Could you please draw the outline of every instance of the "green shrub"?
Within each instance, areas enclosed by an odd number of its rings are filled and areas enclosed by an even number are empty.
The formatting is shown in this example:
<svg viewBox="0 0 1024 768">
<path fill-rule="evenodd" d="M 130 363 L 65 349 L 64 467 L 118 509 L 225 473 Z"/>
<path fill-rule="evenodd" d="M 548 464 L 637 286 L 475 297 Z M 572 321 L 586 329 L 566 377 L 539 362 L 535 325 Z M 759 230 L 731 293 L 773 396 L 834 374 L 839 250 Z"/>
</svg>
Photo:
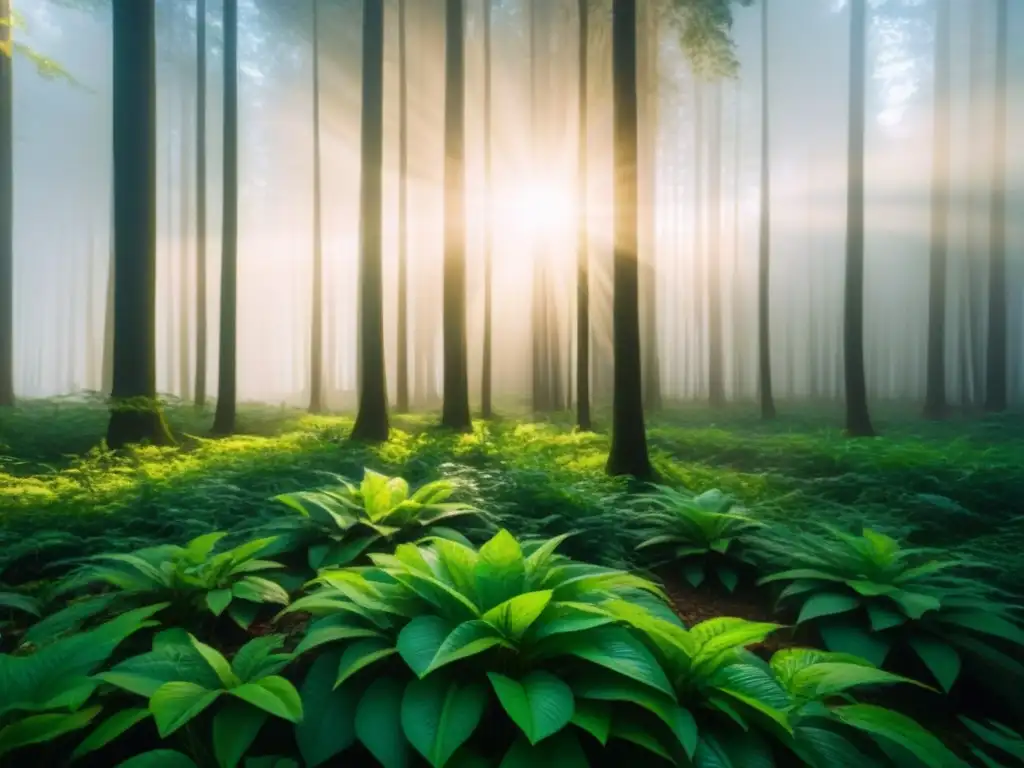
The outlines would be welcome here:
<svg viewBox="0 0 1024 768">
<path fill-rule="evenodd" d="M 990 721 L 981 723 L 969 718 L 960 716 L 960 720 L 979 744 L 970 744 L 969 749 L 978 759 L 981 764 L 987 768 L 1000 768 L 1001 764 L 990 756 L 994 752 L 1002 761 L 1012 756 L 1018 763 L 1024 763 L 1024 736 L 1003 724 Z"/>
<path fill-rule="evenodd" d="M 680 563 L 683 577 L 695 588 L 704 582 L 708 571 L 713 572 L 730 593 L 735 590 L 743 569 L 753 565 L 746 548 L 746 536 L 764 524 L 746 515 L 734 499 L 717 490 L 709 490 L 699 495 L 659 484 L 653 493 L 642 496 L 638 503 L 645 511 L 643 528 L 646 537 L 637 549 L 653 548 L 664 554 L 653 564 Z"/>
<path fill-rule="evenodd" d="M 997 594 L 977 580 L 954 572 L 966 565 L 962 560 L 935 557 L 931 550 L 901 548 L 896 540 L 866 528 L 860 537 L 824 526 L 826 534 L 794 534 L 766 548 L 789 566 L 760 580 L 760 584 L 784 583 L 778 602 L 781 608 L 797 612 L 797 623 L 816 625 L 828 650 L 856 654 L 881 667 L 895 646 L 909 646 L 944 690 L 950 690 L 960 675 L 963 655 L 969 656 L 995 669 L 995 675 L 1024 680 L 1024 664 L 1012 656 L 1024 650 L 1024 635 L 1014 607 L 997 599 Z"/>
</svg>

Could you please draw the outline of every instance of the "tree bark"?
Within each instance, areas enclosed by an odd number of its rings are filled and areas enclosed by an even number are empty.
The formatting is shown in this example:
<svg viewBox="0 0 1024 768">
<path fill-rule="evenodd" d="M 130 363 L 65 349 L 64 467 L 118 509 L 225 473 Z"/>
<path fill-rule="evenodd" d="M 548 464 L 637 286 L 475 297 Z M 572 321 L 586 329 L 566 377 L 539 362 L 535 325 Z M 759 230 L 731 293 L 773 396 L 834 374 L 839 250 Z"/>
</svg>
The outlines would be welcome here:
<svg viewBox="0 0 1024 768">
<path fill-rule="evenodd" d="M 223 220 L 220 307 L 218 394 L 213 428 L 214 434 L 225 435 L 233 433 L 236 426 L 237 396 L 237 252 L 238 230 L 238 64 L 237 52 L 238 38 L 237 12 L 238 0 L 224 0 L 223 9 L 224 43 L 224 115 L 223 138 Z"/>
<path fill-rule="evenodd" d="M 319 33 L 319 0 L 313 0 L 312 18 L 313 96 L 313 249 L 311 334 L 310 341 L 310 413 L 320 413 L 325 409 L 323 363 L 324 356 L 323 345 L 324 324 L 323 311 L 323 260 L 321 206 L 322 185 L 321 180 L 321 145 Z"/>
<path fill-rule="evenodd" d="M 996 84 L 994 126 L 993 130 L 994 142 L 992 160 L 992 195 L 990 217 L 989 305 L 985 409 L 990 412 L 1004 412 L 1008 403 L 1007 327 L 1006 206 L 1007 83 L 1008 0 L 998 0 L 996 27 L 998 38 L 996 44 Z"/>
<path fill-rule="evenodd" d="M 721 281 L 722 246 L 722 141 L 723 111 L 722 86 L 720 81 L 713 85 L 711 95 L 711 144 L 709 176 L 709 198 L 711 209 L 710 220 L 708 274 L 708 367 L 709 401 L 712 407 L 722 407 L 725 403 L 724 358 L 723 347 Z"/>
<path fill-rule="evenodd" d="M 156 398 L 155 309 L 156 279 L 156 57 L 154 0 L 114 0 L 112 8 L 113 27 L 114 251 L 114 340 L 111 412 L 106 444 L 113 449 L 148 440 L 160 445 L 172 442 Z"/>
<path fill-rule="evenodd" d="M 637 9 L 635 0 L 613 0 L 613 132 L 615 180 L 614 197 L 615 202 L 613 291 L 614 361 L 613 425 L 607 472 L 612 475 L 629 475 L 639 478 L 650 478 L 653 473 L 648 454 L 642 400 L 641 351 L 638 297 L 638 203 Z"/>
<path fill-rule="evenodd" d="M 481 412 L 484 419 L 493 418 L 493 227 L 491 206 L 493 177 L 492 166 L 492 0 L 483 0 L 484 28 L 484 111 L 485 213 L 484 294 L 483 343 L 481 386 Z"/>
<path fill-rule="evenodd" d="M 762 51 L 761 89 L 762 93 L 761 116 L 761 157 L 758 290 L 758 388 L 761 416 L 765 420 L 772 420 L 777 416 L 772 390 L 770 331 L 771 199 L 770 152 L 770 101 L 768 9 L 769 0 L 762 0 Z"/>
<path fill-rule="evenodd" d="M 206 406 L 208 349 L 207 304 L 207 238 L 206 169 L 207 165 L 206 148 L 207 130 L 206 125 L 207 103 L 207 61 L 206 42 L 207 0 L 197 0 L 197 80 L 196 103 L 196 318 L 196 360 L 194 398 L 196 408 L 202 409 Z"/>
<path fill-rule="evenodd" d="M 364 0 L 363 23 L 361 144 L 360 235 L 360 351 L 361 363 L 359 367 L 360 388 L 358 413 L 351 438 L 371 442 L 382 442 L 388 440 L 389 430 L 384 342 L 382 257 L 383 93 L 384 33 L 384 0 Z"/>
<path fill-rule="evenodd" d="M 579 213 L 577 283 L 577 359 L 576 371 L 577 427 L 583 431 L 590 431 L 592 427 L 590 400 L 589 275 L 588 169 L 589 125 L 588 94 L 589 16 L 589 0 L 578 0 L 578 56 L 578 100 L 579 118 L 578 161 L 578 195 Z"/>
<path fill-rule="evenodd" d="M 409 410 L 408 304 L 408 109 L 407 86 L 407 0 L 399 0 L 398 8 L 399 13 L 399 175 L 398 227 L 397 348 L 396 362 L 397 372 L 397 410 L 401 413 Z"/>
</svg>

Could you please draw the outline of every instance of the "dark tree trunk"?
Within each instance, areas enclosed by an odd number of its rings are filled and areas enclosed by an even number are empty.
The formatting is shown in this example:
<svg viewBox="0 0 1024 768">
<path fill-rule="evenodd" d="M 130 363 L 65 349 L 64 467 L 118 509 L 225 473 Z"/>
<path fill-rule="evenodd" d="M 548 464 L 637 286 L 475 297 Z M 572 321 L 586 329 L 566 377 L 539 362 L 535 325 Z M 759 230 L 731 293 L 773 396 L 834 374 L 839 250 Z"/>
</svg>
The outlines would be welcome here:
<svg viewBox="0 0 1024 768">
<path fill-rule="evenodd" d="M 771 221 L 770 132 L 769 67 L 768 0 L 762 0 L 762 61 L 761 84 L 762 96 L 761 113 L 761 156 L 758 297 L 758 387 L 761 417 L 766 420 L 775 419 L 776 411 L 772 391 L 770 332 L 770 279 Z"/>
<path fill-rule="evenodd" d="M 725 404 L 722 302 L 721 296 L 722 230 L 722 131 L 723 120 L 722 87 L 720 81 L 712 87 L 711 131 L 710 136 L 712 149 L 709 160 L 709 200 L 711 205 L 709 242 L 708 279 L 708 365 L 709 401 L 712 406 L 719 407 Z"/>
<path fill-rule="evenodd" d="M 155 321 L 156 265 L 156 81 L 155 0 L 113 0 L 113 16 L 114 260 L 114 342 L 111 416 L 107 433 L 108 446 L 115 449 L 147 440 L 159 445 L 172 442 L 156 398 Z"/>
<path fill-rule="evenodd" d="M 197 0 L 197 81 L 196 104 L 196 294 L 196 363 L 194 396 L 195 406 L 201 410 L 206 404 L 208 341 L 207 314 L 207 267 L 206 252 L 207 248 L 206 145 L 207 132 L 206 123 L 207 105 L 206 101 L 207 63 L 206 40 L 207 0 Z"/>
<path fill-rule="evenodd" d="M 379 442 L 388 440 L 389 431 L 384 343 L 382 258 L 383 90 L 384 34 L 384 0 L 364 0 L 363 23 L 361 144 L 360 233 L 360 360 L 359 373 L 360 385 L 358 414 L 352 433 L 352 439 Z"/>
<path fill-rule="evenodd" d="M 844 347 L 846 406 L 846 430 L 851 437 L 871 436 L 875 434 L 869 415 L 864 360 L 864 160 L 865 118 L 866 0 L 852 0 L 851 10 L 848 173 L 848 194 L 846 248 L 846 268 L 844 292 Z"/>
<path fill-rule="evenodd" d="M 464 125 L 464 0 L 447 0 L 445 64 L 446 82 L 445 113 L 445 233 L 443 304 L 444 366 L 444 390 L 441 425 L 459 431 L 470 431 L 472 427 L 469 403 L 468 385 L 466 310 L 465 205 L 464 156 L 465 152 Z"/>
<path fill-rule="evenodd" d="M 485 217 L 484 293 L 483 347 L 482 360 L 481 393 L 481 412 L 484 419 L 493 418 L 493 361 L 492 357 L 493 311 L 493 232 L 491 218 L 489 213 L 492 190 L 492 10 L 492 0 L 483 0 L 484 24 L 484 140 L 485 166 L 485 210 L 489 211 Z"/>
<path fill-rule="evenodd" d="M 14 405 L 14 348 L 13 305 L 14 296 L 13 281 L 13 65 L 12 56 L 0 53 L 0 406 Z M 6 23 L 0 27 L 0 41 L 10 46 L 12 33 L 10 0 L 0 0 L 0 16 Z"/>
<path fill-rule="evenodd" d="M 313 247 L 311 340 L 310 347 L 310 413 L 320 413 L 325 409 L 323 363 L 324 356 L 323 343 L 324 322 L 323 313 L 323 263 L 321 209 L 321 133 L 320 110 L 319 11 L 319 0 L 313 0 L 312 52 L 313 62 Z"/>
<path fill-rule="evenodd" d="M 213 429 L 215 434 L 226 435 L 233 433 L 236 426 L 237 396 L 237 254 L 238 232 L 238 71 L 237 48 L 238 37 L 237 14 L 238 0 L 224 0 L 223 11 L 224 41 L 224 113 L 223 136 L 223 217 L 220 311 L 218 393 Z"/>
<path fill-rule="evenodd" d="M 580 430 L 588 431 L 592 429 L 590 401 L 589 274 L 588 171 L 588 139 L 589 115 L 588 106 L 589 0 L 578 0 L 579 44 L 578 79 L 579 136 L 578 162 L 579 186 L 578 196 L 579 212 L 577 283 L 577 345 L 576 376 L 577 424 Z"/>
<path fill-rule="evenodd" d="M 985 410 L 992 412 L 1001 412 L 1007 408 L 1008 392 L 1007 340 L 1006 233 L 1006 166 L 1007 100 L 1008 0 L 998 0 L 996 28 L 998 37 L 996 45 L 996 81 L 993 154 L 992 159 L 992 196 L 990 222 L 989 303 Z"/>
<path fill-rule="evenodd" d="M 396 365 L 397 369 L 397 410 L 401 413 L 409 410 L 408 306 L 408 122 L 407 83 L 407 0 L 399 0 L 399 153 L 398 252 L 397 343 Z"/>
<path fill-rule="evenodd" d="M 950 56 L 951 12 L 950 0 L 938 0 L 937 9 L 934 69 L 932 186 L 931 193 L 931 248 L 929 286 L 929 305 L 925 418 L 940 419 L 946 415 L 947 406 L 946 387 L 946 326 L 948 239 L 948 222 L 950 202 Z"/>
<path fill-rule="evenodd" d="M 613 420 L 611 445 L 607 468 L 609 474 L 649 478 L 653 473 L 647 449 L 642 397 L 640 325 L 638 301 L 638 204 L 637 8 L 635 0 L 613 0 L 613 131 L 615 182 L 614 274 L 613 279 L 614 367 Z"/>
</svg>

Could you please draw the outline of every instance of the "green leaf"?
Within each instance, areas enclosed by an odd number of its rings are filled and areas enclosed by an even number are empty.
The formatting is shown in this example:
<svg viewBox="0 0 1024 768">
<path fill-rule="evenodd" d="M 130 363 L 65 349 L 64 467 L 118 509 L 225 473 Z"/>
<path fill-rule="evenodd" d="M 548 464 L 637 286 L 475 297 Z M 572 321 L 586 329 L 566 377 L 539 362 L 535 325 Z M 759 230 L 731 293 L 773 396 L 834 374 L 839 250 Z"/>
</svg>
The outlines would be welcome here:
<svg viewBox="0 0 1024 768">
<path fill-rule="evenodd" d="M 958 677 L 961 669 L 961 659 L 956 650 L 948 644 L 940 640 L 922 635 L 912 635 L 907 641 L 928 668 L 943 690 L 948 693 Z"/>
<path fill-rule="evenodd" d="M 619 627 L 600 627 L 584 633 L 557 636 L 548 641 L 553 652 L 547 655 L 564 654 L 573 655 L 645 684 L 674 698 L 674 691 L 659 663 L 647 648 L 626 629 Z"/>
<path fill-rule="evenodd" d="M 908 620 L 904 614 L 873 602 L 868 602 L 866 606 L 872 630 L 878 632 L 903 624 Z"/>
<path fill-rule="evenodd" d="M 149 707 L 154 717 L 161 738 L 165 738 L 200 714 L 217 699 L 221 691 L 212 691 L 189 682 L 168 682 L 159 687 L 149 701 Z"/>
<path fill-rule="evenodd" d="M 486 622 L 481 620 L 474 620 L 461 623 L 453 629 L 439 649 L 425 675 L 455 661 L 473 656 L 483 652 L 493 647 L 504 643 L 503 639 L 496 629 Z"/>
<path fill-rule="evenodd" d="M 143 708 L 130 708 L 116 712 L 98 726 L 80 743 L 71 756 L 73 760 L 102 748 L 126 732 L 141 721 L 147 719 L 150 715 L 150 710 Z"/>
<path fill-rule="evenodd" d="M 255 740 L 267 717 L 266 713 L 240 701 L 232 701 L 218 711 L 214 718 L 212 730 L 214 755 L 220 768 L 236 768 L 249 748 Z"/>
<path fill-rule="evenodd" d="M 397 649 L 402 658 L 418 677 L 424 677 L 442 646 L 452 631 L 452 624 L 437 616 L 425 615 L 411 620 L 400 632 L 397 641 Z"/>
<path fill-rule="evenodd" d="M 1024 631 L 1017 625 L 1006 620 L 995 614 L 982 611 L 971 611 L 969 612 L 944 612 L 939 616 L 939 620 L 945 623 L 955 624 L 976 633 L 985 634 L 1001 638 L 1024 647 Z"/>
<path fill-rule="evenodd" d="M 488 699 L 486 688 L 478 683 L 463 685 L 456 681 L 449 681 L 437 674 L 409 683 L 402 700 L 401 715 L 402 727 L 409 741 L 434 768 L 442 768 L 460 746 L 470 738 L 482 718 Z"/>
<path fill-rule="evenodd" d="M 944 746 L 942 742 L 908 717 L 885 708 L 866 704 L 855 704 L 846 706 L 835 707 L 831 710 L 839 720 L 852 727 L 876 737 L 889 740 L 908 750 L 916 757 L 931 768 L 965 768 L 966 764 Z"/>
<path fill-rule="evenodd" d="M 693 588 L 699 587 L 705 579 L 705 567 L 703 562 L 699 560 L 691 560 L 683 563 L 682 568 L 682 572 L 684 577 Z"/>
<path fill-rule="evenodd" d="M 220 688 L 220 680 L 205 659 L 191 643 L 186 633 L 184 645 L 177 642 L 157 645 L 154 651 L 127 659 L 114 667 L 108 672 L 97 675 L 99 679 L 135 694 L 150 698 L 161 685 L 170 682 L 189 682 L 210 690 Z"/>
<path fill-rule="evenodd" d="M 347 645 L 342 653 L 334 685 L 338 687 L 356 673 L 380 660 L 397 653 L 397 649 L 384 639 L 371 638 L 364 640 L 360 640 Z"/>
<path fill-rule="evenodd" d="M 197 768 L 196 764 L 188 757 L 177 751 L 161 749 L 139 754 L 119 764 L 116 768 Z"/>
<path fill-rule="evenodd" d="M 249 575 L 244 577 L 232 586 L 232 594 L 237 598 L 259 604 L 270 603 L 287 605 L 289 601 L 289 595 L 279 584 L 262 577 Z"/>
<path fill-rule="evenodd" d="M 535 671 L 518 681 L 497 673 L 488 673 L 488 677 L 505 711 L 525 735 L 532 745 L 558 732 L 571 721 L 574 711 L 574 700 L 571 688 L 563 681 L 551 674 L 543 671 Z"/>
<path fill-rule="evenodd" d="M 241 682 L 250 682 L 255 679 L 273 674 L 280 670 L 290 659 L 290 655 L 273 653 L 283 646 L 285 638 L 281 635 L 263 635 L 250 640 L 236 652 L 232 662 L 232 668 Z"/>
<path fill-rule="evenodd" d="M 719 580 L 729 593 L 734 592 L 739 580 L 739 574 L 734 568 L 728 565 L 723 564 L 717 566 L 716 570 Z"/>
<path fill-rule="evenodd" d="M 804 568 L 788 570 L 772 574 L 759 580 L 757 585 L 762 585 L 774 582 L 802 579 L 808 579 L 835 582 L 844 582 L 847 580 L 842 576 L 822 570 Z"/>
<path fill-rule="evenodd" d="M 613 721 L 611 737 L 627 741 L 643 748 L 671 763 L 676 763 L 670 750 L 662 743 L 657 734 L 650 730 L 643 721 L 638 718 L 617 716 Z"/>
<path fill-rule="evenodd" d="M 541 615 L 550 602 L 553 594 L 551 590 L 530 592 L 516 596 L 499 604 L 485 613 L 482 618 L 497 628 L 508 637 L 518 640 Z"/>
<path fill-rule="evenodd" d="M 814 768 L 831 768 L 841 766 L 873 768 L 879 764 L 862 753 L 848 737 L 829 729 L 798 724 L 794 730 L 794 750 L 803 761 Z"/>
<path fill-rule="evenodd" d="M 532 745 L 524 739 L 517 740 L 503 758 L 499 768 L 588 768 L 589 764 L 585 753 L 575 733 L 564 731 L 536 745 Z"/>
<path fill-rule="evenodd" d="M 402 728 L 403 695 L 404 689 L 403 684 L 393 678 L 383 677 L 373 681 L 360 699 L 355 716 L 355 734 L 371 754 L 386 768 L 403 768 L 411 763 L 409 745 Z"/>
<path fill-rule="evenodd" d="M 820 633 L 827 649 L 834 652 L 847 653 L 864 658 L 875 666 L 882 666 L 891 648 L 891 643 L 883 637 L 852 625 L 824 625 L 819 628 Z"/>
<path fill-rule="evenodd" d="M 341 613 L 327 616 L 312 622 L 308 627 L 305 635 L 294 651 L 296 655 L 304 653 L 329 643 L 344 640 L 371 638 L 380 638 L 384 636 L 377 630 L 368 628 L 348 614 Z"/>
<path fill-rule="evenodd" d="M 1024 761 L 1024 737 L 1004 725 L 990 721 L 987 726 L 964 716 L 959 716 L 960 721 L 976 736 L 986 744 Z"/>
<path fill-rule="evenodd" d="M 850 595 L 835 593 L 819 593 L 811 596 L 803 605 L 797 620 L 797 625 L 820 617 L 839 614 L 854 610 L 860 606 L 860 600 Z"/>
<path fill-rule="evenodd" d="M 274 716 L 296 723 L 302 721 L 303 711 L 301 699 L 293 684 L 281 676 L 269 676 L 254 682 L 244 684 L 230 690 L 230 694 Z"/>
<path fill-rule="evenodd" d="M 17 610 L 38 617 L 41 615 L 41 606 L 38 600 L 29 596 L 11 592 L 0 592 L 0 608 L 8 608 Z"/>
<path fill-rule="evenodd" d="M 611 707 L 607 702 L 597 701 L 580 700 L 576 701 L 571 723 L 591 734 L 602 746 L 606 746 L 611 730 Z"/>
<path fill-rule="evenodd" d="M 911 619 L 919 619 L 926 613 L 930 611 L 938 611 L 941 607 L 941 603 L 938 598 L 928 595 L 909 592 L 901 590 L 889 595 L 890 599 L 896 602 Z"/>
<path fill-rule="evenodd" d="M 203 657 L 216 674 L 224 688 L 231 688 L 240 684 L 240 680 L 234 672 L 226 658 L 214 648 L 203 643 L 190 634 L 190 639 L 194 647 Z"/>
<path fill-rule="evenodd" d="M 526 562 L 519 544 L 509 532 L 503 529 L 480 548 L 476 571 L 476 586 L 481 609 L 486 610 L 507 600 L 523 592 L 525 583 Z"/>
<path fill-rule="evenodd" d="M 0 756 L 27 745 L 49 742 L 63 735 L 86 727 L 102 709 L 97 706 L 70 713 L 32 715 L 16 721 L 0 729 Z"/>
<path fill-rule="evenodd" d="M 300 753 L 308 768 L 316 768 L 350 747 L 355 739 L 355 715 L 358 698 L 355 690 L 349 686 L 334 687 L 335 674 L 340 660 L 340 653 L 329 653 L 317 657 L 310 668 L 300 692 L 304 717 L 295 727 L 295 735 Z"/>
<path fill-rule="evenodd" d="M 232 601 L 233 595 L 231 589 L 218 589 L 207 593 L 206 598 L 206 603 L 212 613 L 219 617 Z"/>
<path fill-rule="evenodd" d="M 802 669 L 793 676 L 792 683 L 797 691 L 813 691 L 813 696 L 822 700 L 842 694 L 852 687 L 867 685 L 906 683 L 920 684 L 913 680 L 865 665 L 836 662 L 823 662 L 813 664 Z"/>
</svg>

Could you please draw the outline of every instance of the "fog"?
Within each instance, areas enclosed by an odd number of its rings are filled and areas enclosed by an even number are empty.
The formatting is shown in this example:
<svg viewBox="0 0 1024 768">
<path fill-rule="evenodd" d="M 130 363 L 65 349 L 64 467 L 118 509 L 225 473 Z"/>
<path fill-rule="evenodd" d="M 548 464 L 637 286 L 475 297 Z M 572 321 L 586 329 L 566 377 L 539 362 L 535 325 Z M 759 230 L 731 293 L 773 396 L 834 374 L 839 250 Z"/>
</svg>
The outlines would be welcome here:
<svg viewBox="0 0 1024 768">
<path fill-rule="evenodd" d="M 753 399 L 757 386 L 757 278 L 761 152 L 761 0 L 735 9 L 736 79 L 698 81 L 682 54 L 677 30 L 648 12 L 641 49 L 651 57 L 642 100 L 642 230 L 646 371 L 657 378 L 664 400 L 707 398 L 713 278 L 720 286 L 725 390 L 731 400 Z M 104 0 L 16 0 L 26 26 L 15 37 L 60 64 L 74 79 L 46 78 L 25 58 L 14 58 L 14 373 L 20 398 L 103 390 L 111 218 L 111 10 Z M 467 0 L 467 149 L 468 297 L 471 398 L 479 402 L 486 220 L 494 225 L 494 397 L 525 400 L 531 391 L 531 301 L 542 283 L 565 390 L 570 391 L 574 337 L 578 134 L 576 0 L 538 0 L 532 100 L 528 0 L 493 0 L 493 184 L 484 184 L 482 2 Z M 828 400 L 841 398 L 850 17 L 844 0 L 770 0 L 768 33 L 771 194 L 771 309 L 773 376 L 778 397 Z M 240 0 L 239 399 L 305 405 L 309 398 L 313 233 L 312 0 Z M 869 13 L 866 157 L 865 354 L 871 400 L 924 400 L 932 214 L 936 0 L 872 0 Z M 979 404 L 983 394 L 996 71 L 996 0 L 951 0 L 950 197 L 946 352 L 948 397 L 952 403 Z M 196 196 L 196 1 L 158 0 L 158 391 L 188 400 L 195 372 Z M 352 408 L 356 390 L 361 1 L 319 0 L 326 387 L 332 408 Z M 416 404 L 431 404 L 440 390 L 443 211 L 443 0 L 410 0 L 407 55 L 409 148 L 410 386 Z M 611 53 L 607 4 L 597 3 L 590 34 L 588 190 L 595 400 L 608 402 L 611 383 Z M 1024 47 L 1008 46 L 1007 277 L 1010 400 L 1024 402 L 1024 69 Z M 207 116 L 208 391 L 216 391 L 222 95 L 221 0 L 209 0 Z M 395 392 L 399 122 L 397 0 L 388 0 L 385 82 L 385 325 L 389 387 Z M 1024 39 L 1024 2 L 1009 2 L 1009 41 Z"/>
</svg>

